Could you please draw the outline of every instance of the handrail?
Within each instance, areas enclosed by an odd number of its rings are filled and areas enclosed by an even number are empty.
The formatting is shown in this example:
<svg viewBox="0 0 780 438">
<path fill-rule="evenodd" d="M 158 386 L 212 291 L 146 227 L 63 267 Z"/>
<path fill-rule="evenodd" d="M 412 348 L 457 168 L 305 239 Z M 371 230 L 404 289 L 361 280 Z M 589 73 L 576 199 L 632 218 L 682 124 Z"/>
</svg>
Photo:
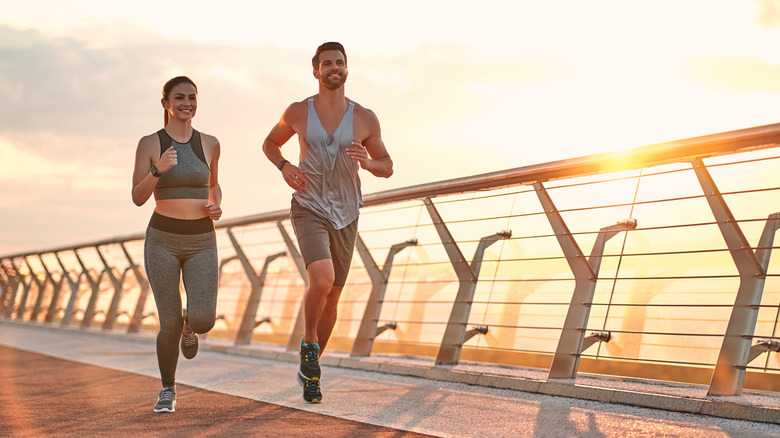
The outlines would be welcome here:
<svg viewBox="0 0 780 438">
<path fill-rule="evenodd" d="M 744 151 L 780 144 L 780 123 L 772 124 L 648 145 L 620 151 L 601 153 L 531 165 L 441 181 L 427 183 L 369 194 L 362 197 L 365 207 L 447 195 L 512 186 L 610 172 L 624 171 Z M 144 239 L 144 233 L 134 233 L 121 236 L 45 250 L 3 255 L 0 259 L 22 257 L 44 253 L 53 253 Z M 219 221 L 216 225 L 217 229 L 236 227 L 257 223 L 283 220 L 289 217 L 288 209 Z"/>
<path fill-rule="evenodd" d="M 352 355 L 370 355 L 375 344 L 385 351 L 436 357 L 436 364 L 455 364 L 462 358 L 549 369 L 549 378 L 571 379 L 581 372 L 699 382 L 709 378 L 706 368 L 713 366 L 709 395 L 738 395 L 743 385 L 780 391 L 780 371 L 770 357 L 776 352 L 763 346 L 776 341 L 779 316 L 775 299 L 764 293 L 765 278 L 773 277 L 778 262 L 769 263 L 780 221 L 774 196 L 780 191 L 774 172 L 780 155 L 780 123 L 416 185 L 367 195 L 358 246 L 364 269 L 356 267 L 341 299 L 340 321 L 346 333 L 360 325 L 357 337 L 339 336 L 337 349 L 352 349 Z M 7 318 L 37 320 L 41 304 L 49 298 L 49 311 L 67 306 L 60 325 L 72 325 L 73 310 L 89 297 L 90 305 L 80 325 L 93 326 L 92 316 L 104 314 L 103 329 L 110 329 L 119 314 L 133 314 L 127 332 L 141 329 L 149 287 L 134 259 L 142 249 L 133 244 L 131 256 L 124 244 L 144 240 L 143 232 L 33 252 L 0 257 L 0 312 Z M 238 345 L 262 339 L 295 350 L 302 335 L 303 321 L 298 302 L 308 281 L 302 257 L 288 233 L 289 213 L 287 209 L 218 221 L 218 240 L 231 239 L 221 264 L 242 257 L 245 274 L 228 273 L 220 304 L 221 336 L 234 337 Z M 72 252 L 89 284 L 69 280 L 70 296 L 62 297 L 32 277 L 44 275 L 34 261 L 47 253 L 57 257 Z M 110 307 L 105 308 L 107 290 L 92 275 L 135 268 L 135 279 L 128 289 L 115 281 Z M 756 326 L 759 311 L 775 314 L 774 323 Z M 389 251 L 381 271 L 373 258 Z M 691 318 L 686 308 L 701 306 L 701 316 Z M 773 147 L 762 154 L 724 156 Z M 236 228 L 258 225 L 245 235 L 235 234 Z M 287 255 L 266 272 L 268 262 L 281 254 Z M 99 256 L 83 264 L 81 251 Z M 252 267 L 265 260 L 265 268 L 260 275 Z M 132 292 L 135 307 L 121 296 Z M 678 163 L 670 169 L 643 170 Z M 755 228 L 764 223 L 758 243 Z M 499 238 L 505 241 L 485 253 Z M 392 257 L 404 248 L 404 258 Z M 489 350 L 488 358 L 475 355 Z"/>
</svg>

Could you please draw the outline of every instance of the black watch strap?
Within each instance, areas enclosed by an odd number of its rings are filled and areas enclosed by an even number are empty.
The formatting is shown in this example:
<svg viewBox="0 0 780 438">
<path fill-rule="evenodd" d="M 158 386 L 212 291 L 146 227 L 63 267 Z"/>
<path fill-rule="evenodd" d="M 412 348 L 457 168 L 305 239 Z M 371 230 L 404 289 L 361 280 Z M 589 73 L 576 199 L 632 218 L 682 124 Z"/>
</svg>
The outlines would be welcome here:
<svg viewBox="0 0 780 438">
<path fill-rule="evenodd" d="M 281 171 L 285 164 L 289 163 L 289 161 L 287 160 L 282 160 L 275 166 Z"/>
<path fill-rule="evenodd" d="M 151 174 L 155 177 L 159 177 L 158 178 L 163 174 L 160 172 L 159 172 L 157 168 L 153 165 L 150 170 Z"/>
</svg>

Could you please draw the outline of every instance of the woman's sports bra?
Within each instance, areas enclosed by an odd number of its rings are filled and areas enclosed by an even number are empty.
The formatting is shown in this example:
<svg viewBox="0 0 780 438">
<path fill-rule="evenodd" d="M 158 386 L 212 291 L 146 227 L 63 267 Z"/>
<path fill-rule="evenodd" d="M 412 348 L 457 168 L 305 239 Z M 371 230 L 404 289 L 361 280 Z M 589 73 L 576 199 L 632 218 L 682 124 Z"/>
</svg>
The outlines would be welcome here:
<svg viewBox="0 0 780 438">
<path fill-rule="evenodd" d="M 163 128 L 157 132 L 160 142 L 160 155 L 173 145 L 177 153 L 177 164 L 160 176 L 154 191 L 155 200 L 176 199 L 209 199 L 209 187 L 210 169 L 206 161 L 202 146 L 200 133 L 193 129 L 192 136 L 188 142 L 183 144 L 173 140 Z"/>
</svg>

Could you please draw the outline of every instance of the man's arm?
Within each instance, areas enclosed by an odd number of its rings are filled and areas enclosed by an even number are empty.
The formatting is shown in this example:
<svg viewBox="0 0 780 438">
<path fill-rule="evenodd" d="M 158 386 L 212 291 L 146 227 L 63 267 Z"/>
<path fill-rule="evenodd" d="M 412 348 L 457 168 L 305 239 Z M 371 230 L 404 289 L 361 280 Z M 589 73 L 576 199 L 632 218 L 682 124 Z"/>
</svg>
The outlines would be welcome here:
<svg viewBox="0 0 780 438">
<path fill-rule="evenodd" d="M 286 121 L 290 108 L 288 108 L 283 115 L 281 119 L 272 129 L 264 141 L 262 147 L 263 151 L 268 159 L 276 166 L 281 162 L 284 158 L 281 152 L 281 148 L 295 133 L 293 127 Z"/>
<path fill-rule="evenodd" d="M 281 152 L 281 147 L 296 133 L 295 126 L 300 125 L 301 113 L 301 103 L 294 103 L 287 108 L 283 114 L 280 120 L 272 129 L 264 141 L 262 147 L 264 153 L 269 160 L 277 167 L 285 159 Z M 289 186 L 297 190 L 301 189 L 306 185 L 305 173 L 296 166 L 288 162 L 280 169 L 283 177 Z"/>
<path fill-rule="evenodd" d="M 381 136 L 381 128 L 377 117 L 373 112 L 365 108 L 361 108 L 360 113 L 360 125 L 358 129 L 359 134 L 357 141 L 353 142 L 351 147 L 346 149 L 348 156 L 359 163 L 361 167 L 374 175 L 374 176 L 388 178 L 393 174 L 393 162 L 388 153 Z"/>
</svg>

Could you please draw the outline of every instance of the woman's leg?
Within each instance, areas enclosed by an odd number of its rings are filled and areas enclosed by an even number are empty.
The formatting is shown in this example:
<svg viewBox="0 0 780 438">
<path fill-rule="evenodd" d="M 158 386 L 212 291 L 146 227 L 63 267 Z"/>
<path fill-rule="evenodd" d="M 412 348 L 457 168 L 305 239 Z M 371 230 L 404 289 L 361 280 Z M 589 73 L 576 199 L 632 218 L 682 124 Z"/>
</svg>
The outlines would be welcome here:
<svg viewBox="0 0 780 438">
<path fill-rule="evenodd" d="M 184 285 L 187 296 L 187 316 L 189 328 L 196 333 L 205 333 L 212 329 L 215 323 L 216 313 L 218 282 L 218 258 L 215 232 L 186 236 L 188 255 L 182 266 L 182 272 Z"/>
<path fill-rule="evenodd" d="M 147 231 L 144 251 L 146 271 L 155 300 L 156 304 L 160 328 L 157 338 L 157 351 L 158 361 L 163 387 L 174 385 L 176 369 L 179 355 L 179 345 L 183 324 L 181 298 L 179 289 L 181 265 L 176 253 L 177 239 L 179 235 L 163 232 L 150 227 Z"/>
</svg>

